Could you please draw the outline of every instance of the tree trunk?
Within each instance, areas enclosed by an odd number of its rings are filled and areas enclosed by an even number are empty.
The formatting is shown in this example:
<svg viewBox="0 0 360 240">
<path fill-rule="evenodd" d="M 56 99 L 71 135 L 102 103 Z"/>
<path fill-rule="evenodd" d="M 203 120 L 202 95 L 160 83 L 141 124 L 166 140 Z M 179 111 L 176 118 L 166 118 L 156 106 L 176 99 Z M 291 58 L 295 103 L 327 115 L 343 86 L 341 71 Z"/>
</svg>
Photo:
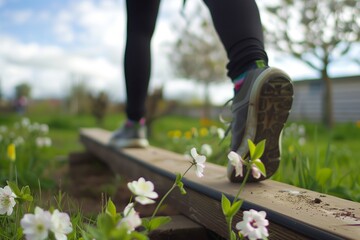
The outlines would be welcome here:
<svg viewBox="0 0 360 240">
<path fill-rule="evenodd" d="M 328 75 L 327 70 L 325 67 L 322 71 L 322 77 L 324 85 L 323 94 L 323 106 L 322 121 L 326 127 L 331 128 L 332 128 L 334 123 L 333 114 L 332 88 L 332 84 L 331 80 Z"/>
</svg>

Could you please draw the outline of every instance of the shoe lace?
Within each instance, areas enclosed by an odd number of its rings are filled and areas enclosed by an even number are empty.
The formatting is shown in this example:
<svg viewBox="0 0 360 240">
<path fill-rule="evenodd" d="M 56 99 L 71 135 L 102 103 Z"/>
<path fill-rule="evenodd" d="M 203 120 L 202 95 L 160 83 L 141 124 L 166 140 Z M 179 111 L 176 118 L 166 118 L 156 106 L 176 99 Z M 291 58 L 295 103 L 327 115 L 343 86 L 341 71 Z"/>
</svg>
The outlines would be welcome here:
<svg viewBox="0 0 360 240">
<path fill-rule="evenodd" d="M 229 104 L 233 101 L 234 98 L 230 98 L 232 99 L 227 100 L 222 107 L 222 109 L 219 115 L 219 118 L 220 122 L 228 126 L 225 132 L 224 137 L 220 140 L 219 144 L 220 146 L 227 137 L 232 127 L 232 118 L 230 121 L 226 120 L 225 119 L 223 116 L 224 109 L 227 109 Z"/>
</svg>

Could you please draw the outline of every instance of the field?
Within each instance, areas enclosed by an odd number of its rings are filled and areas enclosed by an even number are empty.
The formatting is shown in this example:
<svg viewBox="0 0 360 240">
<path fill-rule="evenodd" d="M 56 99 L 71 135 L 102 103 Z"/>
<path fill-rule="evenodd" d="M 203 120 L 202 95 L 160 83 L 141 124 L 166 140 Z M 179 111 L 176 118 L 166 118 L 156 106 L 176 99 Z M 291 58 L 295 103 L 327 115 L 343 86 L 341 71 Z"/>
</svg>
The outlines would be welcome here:
<svg viewBox="0 0 360 240">
<path fill-rule="evenodd" d="M 305 123 L 293 123 L 289 122 L 283 134 L 282 149 L 282 162 L 279 170 L 272 179 L 305 188 L 360 202 L 360 177 L 357 172 L 360 167 L 360 154 L 359 149 L 360 127 L 353 123 L 346 123 L 338 124 L 330 131 L 319 124 Z M 217 130 L 221 128 L 225 129 L 224 125 L 217 121 L 209 121 L 177 116 L 166 116 L 155 121 L 151 129 L 150 144 L 181 153 L 187 153 L 191 147 L 195 146 L 200 150 L 203 144 L 208 144 L 212 152 L 208 159 L 212 162 L 223 165 L 227 164 L 227 150 L 230 139 L 229 135 L 221 145 Z M 52 146 L 42 150 L 41 155 L 35 155 L 43 165 L 39 172 L 43 172 L 45 176 L 60 163 L 65 164 L 69 153 L 82 151 L 82 147 L 78 139 L 79 128 L 97 127 L 94 117 L 87 115 L 71 115 L 56 113 L 47 114 L 38 112 L 25 115 L 32 123 L 36 122 L 50 126 L 48 135 L 52 141 Z M 101 128 L 113 130 L 120 126 L 124 118 L 122 114 L 114 114 L 106 117 Z M 0 126 L 12 127 L 16 122 L 20 122 L 23 117 L 15 114 L 2 114 L 0 118 Z M 36 184 L 37 178 L 29 176 L 31 181 Z"/>
</svg>

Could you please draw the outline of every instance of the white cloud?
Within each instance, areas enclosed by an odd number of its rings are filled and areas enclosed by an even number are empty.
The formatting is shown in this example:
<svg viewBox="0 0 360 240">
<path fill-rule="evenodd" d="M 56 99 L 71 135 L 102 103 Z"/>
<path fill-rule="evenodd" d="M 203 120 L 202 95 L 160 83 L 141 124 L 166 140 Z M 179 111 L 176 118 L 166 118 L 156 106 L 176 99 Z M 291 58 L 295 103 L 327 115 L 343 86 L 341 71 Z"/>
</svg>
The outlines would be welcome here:
<svg viewBox="0 0 360 240">
<path fill-rule="evenodd" d="M 22 24 L 28 21 L 33 17 L 33 11 L 27 9 L 25 10 L 19 10 L 15 11 L 10 14 L 9 13 L 9 18 L 16 24 Z"/>
</svg>

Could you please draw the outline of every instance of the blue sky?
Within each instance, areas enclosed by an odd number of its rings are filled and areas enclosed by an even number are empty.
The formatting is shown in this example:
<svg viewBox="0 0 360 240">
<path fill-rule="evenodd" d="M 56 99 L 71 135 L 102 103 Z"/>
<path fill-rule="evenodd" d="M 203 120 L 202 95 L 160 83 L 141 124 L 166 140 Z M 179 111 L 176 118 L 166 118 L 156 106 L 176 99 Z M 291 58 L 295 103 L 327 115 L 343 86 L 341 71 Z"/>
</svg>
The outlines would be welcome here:
<svg viewBox="0 0 360 240">
<path fill-rule="evenodd" d="M 1 87 L 4 94 L 9 97 L 13 94 L 14 86 L 22 82 L 28 82 L 32 87 L 32 93 L 34 97 L 60 97 L 66 95 L 71 85 L 84 80 L 93 92 L 106 90 L 114 100 L 125 100 L 125 94 L 122 65 L 125 34 L 125 0 L 0 0 L 0 71 Z M 153 40 L 153 67 L 151 84 L 150 88 L 162 85 L 165 87 L 165 96 L 183 97 L 186 93 L 189 98 L 201 95 L 201 86 L 179 79 L 175 79 L 169 70 L 164 44 L 173 41 L 177 31 L 170 24 L 182 21 L 180 14 L 182 0 L 172 0 L 170 1 L 162 1 L 158 23 Z M 268 49 L 271 65 L 283 68 L 295 79 L 309 78 L 316 77 L 316 73 L 300 63 L 284 57 L 280 54 Z M 213 101 L 219 104 L 229 98 L 232 91 L 230 81 L 223 84 L 212 87 L 213 95 Z M 349 75 L 360 74 L 360 68 L 345 61 L 332 68 L 332 74 L 337 75 L 345 74 Z M 187 3 L 186 9 L 191 9 L 200 0 L 194 0 Z"/>
</svg>

